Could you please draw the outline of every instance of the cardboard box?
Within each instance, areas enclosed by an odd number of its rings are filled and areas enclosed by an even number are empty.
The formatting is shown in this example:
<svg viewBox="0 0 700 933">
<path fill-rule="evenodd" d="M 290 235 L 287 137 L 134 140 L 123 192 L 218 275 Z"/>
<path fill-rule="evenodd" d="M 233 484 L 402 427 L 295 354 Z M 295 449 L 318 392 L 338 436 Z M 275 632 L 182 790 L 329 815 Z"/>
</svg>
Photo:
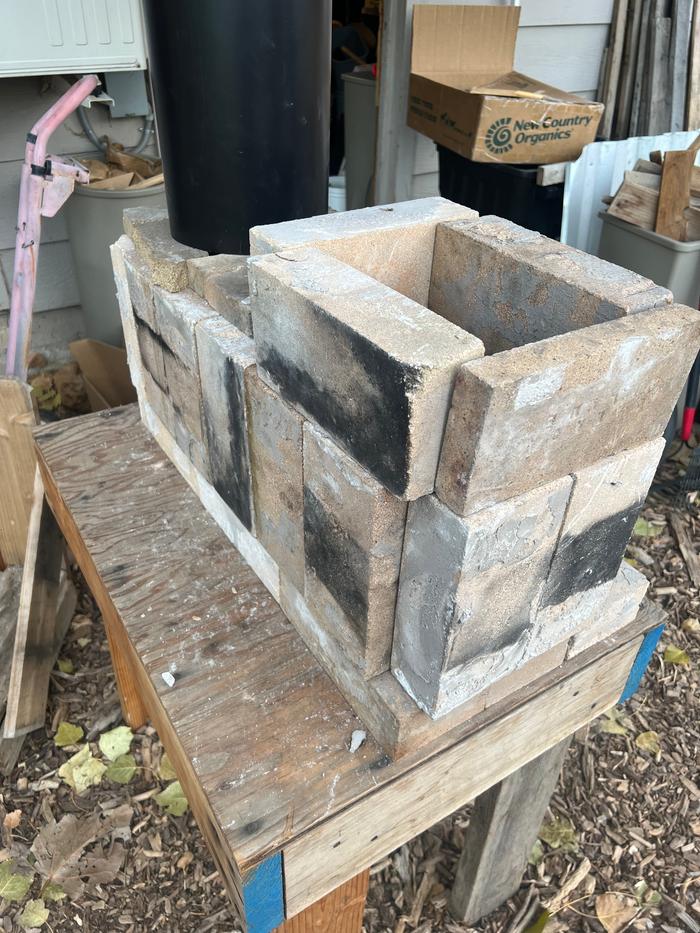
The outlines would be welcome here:
<svg viewBox="0 0 700 933">
<path fill-rule="evenodd" d="M 73 357 L 80 367 L 88 398 L 93 412 L 128 404 L 137 400 L 136 392 L 131 381 L 127 361 L 126 350 L 92 339 L 82 339 L 68 344 Z"/>
<path fill-rule="evenodd" d="M 533 163 L 542 164 L 576 159 L 586 143 L 593 141 L 604 107 L 535 80 L 513 70 L 516 39 L 520 13 L 520 7 L 431 5 L 414 5 L 411 68 L 407 125 L 463 156 L 481 162 Z"/>
</svg>

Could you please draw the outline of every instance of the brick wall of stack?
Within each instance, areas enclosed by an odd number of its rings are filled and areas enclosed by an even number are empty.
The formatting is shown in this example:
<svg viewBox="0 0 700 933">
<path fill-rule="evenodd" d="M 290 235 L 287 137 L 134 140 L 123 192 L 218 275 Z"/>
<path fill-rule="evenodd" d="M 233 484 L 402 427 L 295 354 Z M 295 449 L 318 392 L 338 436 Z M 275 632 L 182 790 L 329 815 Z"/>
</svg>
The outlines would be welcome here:
<svg viewBox="0 0 700 933">
<path fill-rule="evenodd" d="M 436 197 L 252 229 L 250 257 L 208 256 L 172 241 L 164 212 L 126 211 L 125 234 L 112 249 L 115 274 L 131 369 L 145 423 L 317 652 L 350 701 L 391 676 L 433 720 L 457 710 L 536 659 L 551 668 L 631 622 L 647 587 L 643 577 L 623 561 L 624 550 L 663 450 L 661 435 L 700 344 L 700 315 L 648 280 L 495 217 L 480 218 L 471 210 Z"/>
</svg>

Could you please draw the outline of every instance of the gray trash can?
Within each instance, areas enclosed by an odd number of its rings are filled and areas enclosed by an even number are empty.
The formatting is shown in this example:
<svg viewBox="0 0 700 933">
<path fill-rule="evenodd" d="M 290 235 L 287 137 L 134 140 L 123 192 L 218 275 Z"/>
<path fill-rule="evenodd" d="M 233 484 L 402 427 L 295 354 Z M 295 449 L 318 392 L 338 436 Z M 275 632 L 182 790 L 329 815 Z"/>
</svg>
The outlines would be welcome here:
<svg viewBox="0 0 700 933">
<path fill-rule="evenodd" d="M 346 209 L 351 210 L 365 207 L 371 204 L 371 184 L 374 170 L 377 110 L 375 98 L 376 94 L 376 81 L 371 75 L 357 74 L 343 74 L 345 102 L 345 143 Z"/>
<path fill-rule="evenodd" d="M 116 346 L 124 346 L 124 341 L 116 295 L 109 247 L 123 234 L 123 211 L 128 207 L 148 206 L 152 208 L 165 207 L 165 186 L 161 184 L 147 189 L 102 190 L 78 185 L 64 208 L 84 319 L 86 336 Z"/>
</svg>

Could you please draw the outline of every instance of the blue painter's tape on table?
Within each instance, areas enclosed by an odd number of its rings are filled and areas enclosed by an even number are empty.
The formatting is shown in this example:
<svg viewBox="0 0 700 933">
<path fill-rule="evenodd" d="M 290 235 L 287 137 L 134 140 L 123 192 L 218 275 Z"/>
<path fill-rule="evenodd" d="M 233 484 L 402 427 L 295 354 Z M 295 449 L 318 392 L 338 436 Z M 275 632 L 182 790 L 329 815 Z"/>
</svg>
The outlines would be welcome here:
<svg viewBox="0 0 700 933">
<path fill-rule="evenodd" d="M 269 933 L 285 921 L 282 873 L 282 854 L 278 852 L 267 859 L 249 873 L 244 883 L 243 898 L 248 933 Z"/>
<path fill-rule="evenodd" d="M 646 635 L 645 635 L 634 662 L 624 689 L 619 701 L 621 704 L 629 699 L 637 690 L 650 660 L 658 643 L 666 624 L 662 624 L 650 630 Z"/>
</svg>

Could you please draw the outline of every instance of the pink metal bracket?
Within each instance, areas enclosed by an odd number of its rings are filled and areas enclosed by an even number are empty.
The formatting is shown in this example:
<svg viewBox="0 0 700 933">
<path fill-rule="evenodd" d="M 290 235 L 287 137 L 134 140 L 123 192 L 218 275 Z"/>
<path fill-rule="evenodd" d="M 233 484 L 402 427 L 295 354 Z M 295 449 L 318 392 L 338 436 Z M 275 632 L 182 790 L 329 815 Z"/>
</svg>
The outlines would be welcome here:
<svg viewBox="0 0 700 933">
<path fill-rule="evenodd" d="M 87 183 L 89 175 L 85 168 L 72 159 L 62 159 L 47 155 L 48 140 L 59 124 L 65 120 L 100 83 L 97 75 L 87 75 L 74 84 L 39 120 L 28 134 L 21 174 L 16 244 L 9 321 L 6 373 L 26 380 L 31 334 L 31 321 L 35 292 L 41 229 L 41 216 L 53 217 L 73 191 L 75 182 Z"/>
</svg>

